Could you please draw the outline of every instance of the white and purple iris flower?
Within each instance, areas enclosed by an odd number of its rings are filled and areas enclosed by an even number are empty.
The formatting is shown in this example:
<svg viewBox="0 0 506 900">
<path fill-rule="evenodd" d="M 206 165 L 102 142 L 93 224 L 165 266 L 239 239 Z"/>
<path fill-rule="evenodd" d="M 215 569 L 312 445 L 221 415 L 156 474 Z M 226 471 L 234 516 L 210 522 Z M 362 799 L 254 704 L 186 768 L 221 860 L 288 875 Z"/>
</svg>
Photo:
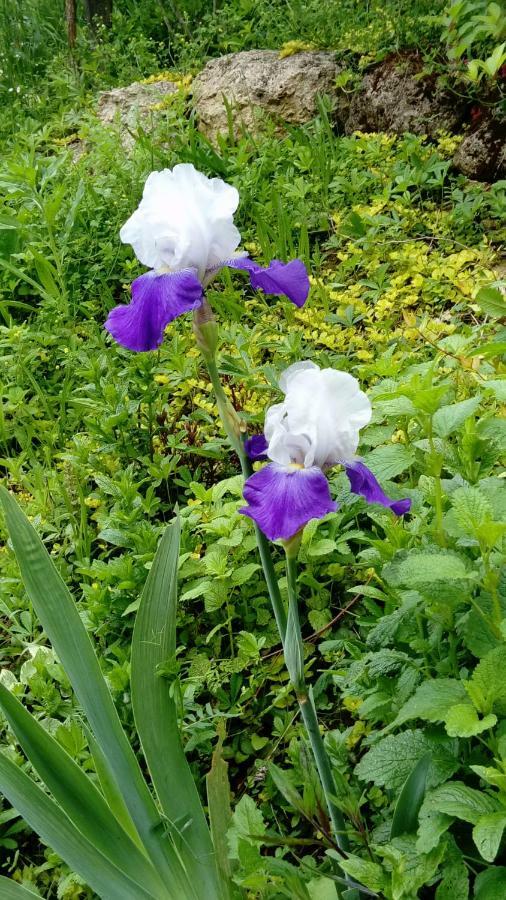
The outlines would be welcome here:
<svg viewBox="0 0 506 900">
<path fill-rule="evenodd" d="M 223 266 L 248 272 L 253 288 L 263 290 L 266 294 L 285 295 L 299 307 L 303 305 L 309 293 L 309 280 L 303 261 L 295 259 L 286 264 L 274 259 L 265 269 L 237 250 L 241 237 L 232 219 L 240 200 L 237 189 L 218 178 L 211 179 L 198 171 L 190 164 L 180 164 L 171 169 L 152 172 L 146 180 L 142 199 L 138 207 L 119 232 L 122 242 L 131 244 L 139 261 L 150 269 L 132 282 L 132 302 L 112 308 L 105 324 L 106 329 L 119 344 L 133 351 L 154 350 L 161 344 L 167 324 L 182 314 L 199 308 L 204 302 L 204 289 Z"/>
<path fill-rule="evenodd" d="M 240 511 L 250 517 L 270 540 L 289 540 L 313 518 L 321 518 L 337 509 L 337 503 L 332 500 L 325 472 L 338 464 L 344 465 L 352 492 L 362 495 L 369 503 L 379 503 L 400 516 L 409 511 L 411 504 L 409 499 L 393 500 L 386 496 L 372 472 L 356 456 L 360 429 L 369 423 L 371 416 L 371 403 L 355 378 L 347 373 L 332 369 L 321 369 L 309 360 L 291 365 L 280 377 L 280 387 L 285 395 L 284 401 L 267 409 L 263 435 L 257 435 L 246 441 L 246 450 L 251 459 L 269 459 L 269 463 L 246 480 L 243 496 L 248 505 Z"/>
</svg>

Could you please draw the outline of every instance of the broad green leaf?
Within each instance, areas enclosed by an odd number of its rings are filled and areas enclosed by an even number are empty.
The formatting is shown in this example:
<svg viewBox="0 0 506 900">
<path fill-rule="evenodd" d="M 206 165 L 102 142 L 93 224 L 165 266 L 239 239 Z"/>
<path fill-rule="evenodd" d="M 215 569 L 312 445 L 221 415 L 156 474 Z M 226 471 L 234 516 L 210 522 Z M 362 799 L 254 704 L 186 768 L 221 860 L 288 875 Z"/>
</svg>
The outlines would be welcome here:
<svg viewBox="0 0 506 900">
<path fill-rule="evenodd" d="M 475 736 L 492 727 L 497 723 L 497 717 L 493 714 L 489 714 L 480 719 L 475 708 L 468 703 L 462 703 L 451 707 L 448 711 L 445 718 L 445 727 L 447 734 L 451 737 L 470 737 Z"/>
<path fill-rule="evenodd" d="M 147 578 L 136 619 L 132 642 L 131 683 L 134 718 L 143 750 L 168 829 L 184 862 L 193 888 L 197 897 L 205 896 L 209 900 L 219 896 L 217 873 L 211 837 L 197 790 L 181 744 L 176 706 L 171 691 L 171 683 L 158 672 L 158 667 L 174 657 L 176 649 L 177 574 L 179 554 L 180 526 L 178 520 L 164 532 Z"/>
<path fill-rule="evenodd" d="M 372 781 L 377 785 L 395 791 L 399 791 L 410 774 L 415 763 L 430 752 L 432 758 L 428 781 L 431 786 L 449 778 L 459 765 L 449 750 L 449 741 L 443 742 L 432 740 L 421 730 L 415 731 L 406 731 L 396 735 L 390 735 L 382 739 L 367 752 L 355 768 L 355 773 L 361 780 Z"/>
<path fill-rule="evenodd" d="M 257 808 L 253 799 L 246 794 L 244 794 L 237 804 L 232 817 L 232 823 L 228 833 L 228 840 L 230 856 L 234 859 L 240 859 L 240 848 L 241 842 L 253 843 L 258 846 L 261 842 L 261 836 L 265 834 L 266 828 L 261 811 Z"/>
<path fill-rule="evenodd" d="M 427 778 L 431 760 L 430 754 L 426 754 L 417 763 L 404 784 L 396 804 L 391 829 L 390 838 L 392 839 L 401 835 L 415 833 L 418 827 L 418 814 L 424 798 L 426 788 Z"/>
<path fill-rule="evenodd" d="M 419 824 L 416 844 L 418 852 L 423 853 L 429 852 L 439 845 L 441 838 L 453 823 L 454 818 L 429 807 L 426 795 L 419 813 Z"/>
<path fill-rule="evenodd" d="M 493 710 L 500 715 L 506 715 L 506 646 L 503 643 L 489 652 L 477 665 L 469 681 L 465 683 L 466 689 L 475 707 L 484 714 L 488 714 Z"/>
<path fill-rule="evenodd" d="M 34 893 L 28 889 L 6 877 L 0 875 L 0 895 L 3 900 L 41 900 L 40 895 Z"/>
<path fill-rule="evenodd" d="M 499 318 L 506 317 L 506 297 L 500 289 L 491 285 L 480 289 L 477 293 L 475 299 L 483 311 L 494 318 Z"/>
<path fill-rule="evenodd" d="M 506 867 L 501 867 L 497 866 L 485 870 L 477 875 L 474 887 L 474 900 L 498 900 L 506 896 Z"/>
<path fill-rule="evenodd" d="M 427 807 L 450 816 L 458 818 L 475 825 L 482 816 L 499 811 L 498 801 L 489 794 L 470 787 L 462 782 L 450 781 L 435 789 L 427 798 Z"/>
<path fill-rule="evenodd" d="M 391 563 L 384 566 L 382 574 L 387 583 L 395 587 L 405 586 L 414 588 L 439 581 L 454 581 L 470 577 L 465 561 L 460 557 L 450 552 L 439 552 L 435 551 L 400 551 Z"/>
<path fill-rule="evenodd" d="M 224 760 L 222 752 L 225 733 L 224 723 L 222 721 L 217 744 L 213 753 L 211 769 L 206 776 L 207 797 L 211 832 L 218 870 L 220 877 L 223 900 L 232 896 L 230 887 L 232 882 L 232 867 L 228 852 L 227 835 L 232 819 L 232 813 L 230 801 L 230 785 L 228 775 L 228 763 Z"/>
<path fill-rule="evenodd" d="M 7 526 L 26 590 L 41 623 L 72 685 L 96 738 L 109 761 L 119 788 L 146 849 L 163 877 L 176 887 L 184 882 L 180 863 L 175 851 L 163 834 L 161 819 L 142 774 L 139 765 L 123 729 L 89 637 L 73 599 L 63 582 L 39 537 L 13 498 L 4 487 L 0 487 L 0 498 L 6 518 Z"/>
<path fill-rule="evenodd" d="M 154 896 L 127 876 L 95 848 L 90 843 L 73 824 L 53 800 L 14 763 L 0 752 L 0 790 L 28 823 L 40 836 L 44 842 L 50 846 L 66 861 L 68 865 L 82 876 L 93 890 L 106 900 L 153 900 Z M 180 900 L 176 895 L 172 895 L 173 900 Z"/>
<path fill-rule="evenodd" d="M 448 437 L 453 432 L 459 428 L 476 410 L 480 404 L 481 400 L 480 396 L 476 396 L 459 402 L 439 408 L 434 414 L 433 419 L 433 425 L 436 435 L 442 438 Z"/>
<path fill-rule="evenodd" d="M 442 868 L 443 877 L 436 890 L 435 900 L 468 900 L 469 894 L 469 877 L 467 868 L 463 859 L 460 857 L 446 862 Z"/>
<path fill-rule="evenodd" d="M 458 524 L 465 534 L 475 534 L 478 528 L 488 519 L 492 519 L 492 506 L 488 498 L 475 486 L 467 486 L 459 488 L 453 492 L 451 499 L 452 507 L 455 512 L 455 517 Z"/>
<path fill-rule="evenodd" d="M 102 796 L 92 782 L 60 745 L 31 715 L 6 687 L 0 684 L 0 706 L 26 755 L 59 805 L 76 827 L 90 843 L 131 879 L 139 882 L 156 896 L 166 896 L 163 884 L 145 856 L 131 841 L 107 806 Z"/>
<path fill-rule="evenodd" d="M 422 683 L 402 707 L 395 720 L 390 727 L 395 727 L 409 720 L 418 718 L 430 722 L 443 721 L 449 709 L 456 704 L 467 699 L 466 691 L 462 683 L 456 679 L 444 678 L 430 679 Z"/>
<path fill-rule="evenodd" d="M 495 813 L 487 814 L 479 818 L 473 829 L 473 839 L 479 852 L 483 858 L 489 862 L 493 862 L 498 852 L 506 822 L 506 812 L 497 812 Z"/>
<path fill-rule="evenodd" d="M 367 454 L 367 464 L 377 478 L 381 482 L 395 478 L 407 470 L 413 463 L 415 458 L 415 454 L 413 450 L 401 444 L 390 444 L 377 447 Z"/>
<path fill-rule="evenodd" d="M 339 859 L 339 866 L 353 879 L 373 891 L 384 892 L 388 884 L 388 877 L 379 864 L 364 859 L 360 857 L 349 854 L 346 860 Z"/>
</svg>

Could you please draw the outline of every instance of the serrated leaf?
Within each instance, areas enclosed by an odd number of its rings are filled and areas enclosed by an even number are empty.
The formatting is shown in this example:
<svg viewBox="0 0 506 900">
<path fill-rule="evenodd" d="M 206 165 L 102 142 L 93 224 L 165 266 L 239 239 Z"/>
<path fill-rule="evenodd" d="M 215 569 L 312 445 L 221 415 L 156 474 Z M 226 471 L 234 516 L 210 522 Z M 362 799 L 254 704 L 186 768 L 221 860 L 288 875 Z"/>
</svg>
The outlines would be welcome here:
<svg viewBox="0 0 506 900">
<path fill-rule="evenodd" d="M 476 410 L 481 403 L 481 399 L 478 395 L 465 400 L 449 405 L 441 407 L 434 413 L 433 420 L 433 427 L 436 434 L 441 438 L 445 438 L 460 427 Z"/>
<path fill-rule="evenodd" d="M 463 859 L 461 858 L 446 862 L 443 868 L 443 876 L 441 881 L 436 890 L 435 900 L 468 900 L 469 894 L 469 878 L 468 871 Z"/>
<path fill-rule="evenodd" d="M 493 709 L 500 715 L 506 715 L 506 646 L 503 643 L 489 652 L 477 665 L 470 679 L 466 684 L 466 689 L 474 704 L 481 713 L 488 714 Z"/>
<path fill-rule="evenodd" d="M 484 859 L 489 862 L 493 862 L 498 852 L 506 822 L 506 812 L 496 812 L 480 817 L 473 829 L 473 839 L 479 852 Z"/>
<path fill-rule="evenodd" d="M 388 884 L 387 877 L 381 866 L 375 863 L 350 854 L 345 860 L 339 858 L 339 866 L 353 879 L 373 891 L 383 892 Z"/>
<path fill-rule="evenodd" d="M 414 695 L 408 699 L 399 712 L 395 720 L 390 727 L 398 726 L 408 720 L 417 718 L 431 722 L 443 721 L 449 709 L 457 703 L 465 701 L 467 697 L 465 689 L 462 683 L 456 679 L 440 678 L 425 681 L 418 687 Z"/>
<path fill-rule="evenodd" d="M 451 500 L 452 506 L 455 512 L 456 521 L 462 530 L 466 533 L 475 534 L 477 530 L 488 518 L 492 518 L 492 507 L 490 502 L 486 496 L 480 491 L 478 487 L 470 486 L 459 488 L 453 492 Z"/>
<path fill-rule="evenodd" d="M 496 798 L 482 791 L 478 791 L 461 782 L 455 781 L 450 781 L 438 787 L 428 796 L 426 801 L 428 808 L 458 818 L 475 825 L 481 816 L 498 811 L 498 802 Z"/>
<path fill-rule="evenodd" d="M 447 734 L 451 737 L 468 737 L 475 736 L 492 727 L 497 723 L 497 717 L 493 714 L 488 714 L 484 718 L 479 719 L 477 712 L 472 705 L 463 703 L 451 707 L 448 711 L 445 718 L 445 727 Z"/>
<path fill-rule="evenodd" d="M 233 859 L 240 859 L 240 842 L 252 843 L 257 847 L 262 842 L 258 840 L 266 832 L 266 828 L 261 811 L 257 807 L 253 799 L 245 793 L 236 806 L 232 818 L 232 823 L 228 833 L 228 840 L 230 855 Z"/>
<path fill-rule="evenodd" d="M 470 577 L 465 561 L 460 557 L 450 552 L 400 551 L 391 563 L 384 566 L 382 573 L 383 578 L 394 587 L 406 586 L 414 588 L 440 581 L 452 581 L 464 579 Z"/>
<path fill-rule="evenodd" d="M 402 444 L 390 444 L 377 447 L 367 454 L 367 464 L 380 483 L 395 478 L 407 470 L 413 464 L 415 457 L 414 451 L 410 448 Z"/>
<path fill-rule="evenodd" d="M 448 744 L 432 740 L 420 730 L 403 732 L 397 735 L 390 735 L 382 739 L 366 753 L 355 768 L 355 773 L 361 780 L 372 781 L 379 786 L 385 786 L 394 791 L 399 791 L 413 769 L 414 764 L 429 752 L 432 756 L 429 777 L 430 785 L 437 784 L 449 777 L 459 766 L 449 749 Z"/>
<path fill-rule="evenodd" d="M 502 291 L 497 287 L 491 286 L 487 286 L 481 288 L 477 293 L 475 299 L 484 313 L 495 318 L 501 318 L 506 316 L 506 298 Z"/>
</svg>

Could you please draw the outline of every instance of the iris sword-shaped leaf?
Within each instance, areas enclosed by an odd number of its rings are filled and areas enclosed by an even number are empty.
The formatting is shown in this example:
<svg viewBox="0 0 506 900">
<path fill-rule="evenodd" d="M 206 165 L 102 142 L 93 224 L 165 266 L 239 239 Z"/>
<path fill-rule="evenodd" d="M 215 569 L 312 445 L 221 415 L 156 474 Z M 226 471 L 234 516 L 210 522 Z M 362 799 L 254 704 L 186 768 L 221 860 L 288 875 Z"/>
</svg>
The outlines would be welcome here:
<svg viewBox="0 0 506 900">
<path fill-rule="evenodd" d="M 159 674 L 159 666 L 174 658 L 176 645 L 177 572 L 179 555 L 180 527 L 178 520 L 164 532 L 145 585 L 135 623 L 132 646 L 132 663 L 131 670 L 132 702 L 136 727 L 159 801 L 166 820 L 165 825 L 174 842 L 183 863 L 190 873 L 198 900 L 222 900 L 211 836 L 196 787 L 181 744 L 176 706 L 171 694 L 170 681 Z"/>
<path fill-rule="evenodd" d="M 55 568 L 40 538 L 7 490 L 1 487 L 0 498 L 5 514 L 9 533 L 27 593 L 50 641 L 72 685 L 97 741 L 108 761 L 116 782 L 148 855 L 167 886 L 168 896 L 183 900 L 196 897 L 190 878 L 183 868 L 177 851 L 164 829 L 162 820 L 145 781 L 134 753 L 124 732 L 91 642 L 74 601 Z"/>
</svg>

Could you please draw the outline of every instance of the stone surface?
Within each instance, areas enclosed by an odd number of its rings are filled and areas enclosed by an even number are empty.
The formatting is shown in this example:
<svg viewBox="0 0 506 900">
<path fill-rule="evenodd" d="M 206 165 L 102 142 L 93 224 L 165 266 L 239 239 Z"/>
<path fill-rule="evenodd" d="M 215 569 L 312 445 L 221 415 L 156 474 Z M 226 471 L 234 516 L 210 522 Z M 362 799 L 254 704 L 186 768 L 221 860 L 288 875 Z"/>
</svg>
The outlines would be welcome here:
<svg viewBox="0 0 506 900">
<path fill-rule="evenodd" d="M 400 134 L 407 132 L 433 137 L 441 130 L 454 132 L 458 130 L 466 115 L 466 105 L 453 94 L 446 93 L 438 86 L 435 77 L 421 75 L 422 61 L 416 54 L 389 57 L 364 75 L 361 86 L 353 96 L 345 129 L 347 135 L 357 131 L 371 132 L 382 131 Z"/>
<path fill-rule="evenodd" d="M 123 146 L 127 149 L 132 147 L 135 139 L 130 132 L 134 131 L 139 123 L 148 132 L 156 112 L 156 106 L 164 100 L 167 95 L 177 92 L 178 87 L 174 82 L 164 80 L 149 83 L 135 82 L 128 86 L 114 89 L 100 93 L 98 101 L 97 114 L 102 123 L 108 125 L 118 125 Z"/>
<path fill-rule="evenodd" d="M 267 50 L 254 50 L 230 54 L 210 61 L 193 82 L 193 98 L 201 130 L 213 141 L 219 133 L 228 134 L 227 102 L 231 106 L 235 134 L 239 133 L 242 127 L 254 133 L 261 130 L 262 117 L 266 112 L 279 123 L 302 124 L 314 117 L 317 111 L 316 100 L 319 95 L 335 94 L 335 79 L 340 70 L 334 52 L 305 51 L 280 59 L 278 52 Z"/>
<path fill-rule="evenodd" d="M 456 168 L 465 175 L 470 178 L 489 182 L 506 177 L 506 122 L 500 122 L 496 119 L 488 118 L 483 121 L 472 131 L 466 136 L 458 148 L 453 158 L 453 163 Z"/>
</svg>

